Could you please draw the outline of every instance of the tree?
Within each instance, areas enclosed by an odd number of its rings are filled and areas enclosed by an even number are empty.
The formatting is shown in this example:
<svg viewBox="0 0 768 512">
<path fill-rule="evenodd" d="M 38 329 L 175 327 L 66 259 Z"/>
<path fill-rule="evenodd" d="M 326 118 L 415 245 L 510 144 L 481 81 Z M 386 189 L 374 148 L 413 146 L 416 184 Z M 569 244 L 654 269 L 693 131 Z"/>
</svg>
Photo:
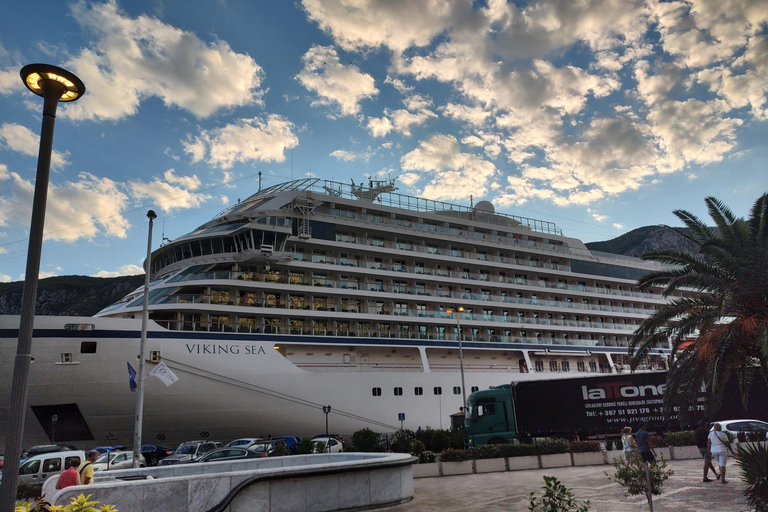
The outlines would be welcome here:
<svg viewBox="0 0 768 512">
<path fill-rule="evenodd" d="M 768 194 L 763 194 L 753 205 L 748 219 L 736 218 L 728 207 L 714 197 L 706 197 L 705 202 L 715 227 L 711 228 L 688 211 L 678 210 L 673 212 L 689 230 L 674 229 L 678 233 L 697 244 L 699 251 L 695 254 L 672 250 L 654 251 L 644 254 L 642 258 L 668 265 L 663 269 L 649 273 L 637 282 L 641 289 L 657 286 L 664 287 L 663 296 L 676 296 L 643 322 L 631 338 L 629 349 L 633 371 L 653 348 L 671 341 L 674 360 L 668 372 L 668 388 L 678 394 L 678 401 L 689 401 L 703 384 L 709 390 L 712 408 L 719 407 L 725 385 L 734 376 L 739 384 L 742 400 L 746 407 L 750 385 L 758 372 L 768 383 Z"/>
</svg>

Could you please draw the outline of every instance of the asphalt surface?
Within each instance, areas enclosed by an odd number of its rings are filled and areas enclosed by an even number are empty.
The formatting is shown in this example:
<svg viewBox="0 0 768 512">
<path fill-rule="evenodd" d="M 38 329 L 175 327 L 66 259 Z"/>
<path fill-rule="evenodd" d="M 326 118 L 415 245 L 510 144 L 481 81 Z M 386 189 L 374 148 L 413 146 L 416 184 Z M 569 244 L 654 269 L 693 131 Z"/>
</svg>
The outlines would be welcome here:
<svg viewBox="0 0 768 512">
<path fill-rule="evenodd" d="M 637 512 L 650 510 L 645 496 L 624 496 L 624 488 L 610 480 L 606 473 L 611 474 L 615 471 L 611 465 L 602 465 L 480 474 L 414 479 L 414 499 L 410 502 L 385 509 L 389 512 L 438 512 L 461 511 L 496 512 L 528 512 L 530 491 L 539 491 L 544 484 L 543 475 L 556 476 L 564 485 L 571 488 L 578 502 L 591 500 L 590 512 Z M 743 495 L 744 485 L 740 478 L 739 472 L 730 459 L 726 474 L 729 481 L 726 485 L 716 481 L 706 483 L 702 482 L 703 461 L 699 460 L 668 461 L 669 468 L 675 472 L 664 484 L 661 495 L 653 497 L 654 512 L 668 511 L 681 512 L 750 512 Z"/>
</svg>

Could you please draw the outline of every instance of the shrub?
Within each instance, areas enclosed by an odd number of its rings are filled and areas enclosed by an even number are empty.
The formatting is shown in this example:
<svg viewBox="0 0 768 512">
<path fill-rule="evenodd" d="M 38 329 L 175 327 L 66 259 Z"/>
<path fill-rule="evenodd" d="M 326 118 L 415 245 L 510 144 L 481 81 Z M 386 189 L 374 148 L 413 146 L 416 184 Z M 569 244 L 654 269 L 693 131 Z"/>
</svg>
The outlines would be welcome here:
<svg viewBox="0 0 768 512">
<path fill-rule="evenodd" d="M 364 452 L 383 452 L 384 450 L 380 438 L 380 434 L 375 432 L 368 428 L 364 428 L 357 431 L 352 435 L 352 442 L 355 451 Z"/>
<path fill-rule="evenodd" d="M 436 462 L 436 457 L 434 453 L 435 452 L 427 451 L 423 451 L 418 455 L 419 463 L 419 464 L 432 463 Z"/>
<path fill-rule="evenodd" d="M 426 450 L 425 444 L 417 439 L 412 441 L 411 449 L 411 453 L 416 456 L 417 456 Z"/>
<path fill-rule="evenodd" d="M 275 447 L 271 455 L 272 456 L 285 456 L 289 454 L 289 452 L 287 446 L 283 443 L 278 443 Z"/>
<path fill-rule="evenodd" d="M 669 446 L 669 445 L 665 437 L 663 437 L 656 435 L 650 435 L 649 438 L 651 443 L 654 448 L 657 448 Z"/>
<path fill-rule="evenodd" d="M 595 452 L 601 451 L 600 444 L 598 441 L 574 441 L 570 443 L 570 450 L 572 453 Z"/>
<path fill-rule="evenodd" d="M 414 439 L 413 431 L 408 430 L 402 430 L 395 432 L 392 436 L 390 447 L 393 452 L 400 453 L 410 453 L 413 451 L 412 446 Z"/>
<path fill-rule="evenodd" d="M 467 450 L 459 449 L 448 449 L 443 451 L 440 455 L 440 460 L 444 462 L 458 462 L 462 461 L 471 460 L 470 454 Z"/>
<path fill-rule="evenodd" d="M 36 500 L 40 498 L 42 494 L 42 483 L 38 484 L 31 484 L 22 482 L 17 485 L 17 492 L 16 499 L 21 500 Z"/>
<path fill-rule="evenodd" d="M 499 448 L 503 445 L 480 445 L 482 446 L 471 447 L 468 451 L 472 459 L 489 459 L 502 457 Z"/>
<path fill-rule="evenodd" d="M 579 506 L 576 502 L 572 491 L 561 483 L 556 477 L 550 476 L 544 476 L 543 496 L 540 498 L 536 498 L 536 492 L 531 492 L 530 497 L 529 508 L 529 512 L 588 512 L 590 505 L 590 500 L 585 501 Z"/>
<path fill-rule="evenodd" d="M 609 451 L 613 449 L 613 445 L 614 441 L 609 439 L 606 439 L 605 444 L 606 450 Z"/>
<path fill-rule="evenodd" d="M 768 444 L 764 443 L 744 447 L 738 446 L 734 455 L 736 464 L 742 472 L 746 487 L 744 491 L 745 497 L 750 506 L 757 512 L 768 512 Z"/>
<path fill-rule="evenodd" d="M 662 437 L 667 446 L 690 446 L 696 444 L 695 431 L 682 431 L 680 432 L 671 432 L 667 433 Z"/>
<path fill-rule="evenodd" d="M 500 457 L 513 457 L 537 455 L 538 451 L 536 446 L 531 444 L 509 444 L 497 445 Z"/>
<path fill-rule="evenodd" d="M 92 494 L 86 495 L 81 494 L 77 497 L 72 499 L 71 503 L 63 507 L 59 506 L 54 506 L 40 498 L 35 504 L 24 502 L 17 502 L 15 506 L 15 512 L 49 512 L 53 511 L 60 512 L 118 512 L 114 506 L 105 504 L 100 506 L 98 501 L 88 501 Z"/>
<path fill-rule="evenodd" d="M 432 431 L 432 435 L 430 439 L 430 444 L 427 444 L 427 449 L 437 453 L 441 452 L 451 446 L 451 439 L 449 435 L 444 431 L 440 430 Z"/>
<path fill-rule="evenodd" d="M 551 454 L 568 453 L 570 448 L 569 441 L 565 439 L 545 439 L 537 441 L 536 445 L 538 453 L 542 455 Z"/>
<path fill-rule="evenodd" d="M 646 494 L 647 488 L 647 481 L 645 469 L 645 463 L 642 458 L 638 453 L 634 452 L 615 459 L 613 463 L 616 473 L 610 479 L 618 483 L 627 489 L 625 496 L 642 494 Z M 652 494 L 656 495 L 660 494 L 662 485 L 670 476 L 675 473 L 671 470 L 667 469 L 667 465 L 662 457 L 654 464 L 650 464 L 649 467 Z"/>
<path fill-rule="evenodd" d="M 297 454 L 310 454 L 314 452 L 314 444 L 312 440 L 308 438 L 304 438 L 298 446 L 297 449 Z"/>
</svg>

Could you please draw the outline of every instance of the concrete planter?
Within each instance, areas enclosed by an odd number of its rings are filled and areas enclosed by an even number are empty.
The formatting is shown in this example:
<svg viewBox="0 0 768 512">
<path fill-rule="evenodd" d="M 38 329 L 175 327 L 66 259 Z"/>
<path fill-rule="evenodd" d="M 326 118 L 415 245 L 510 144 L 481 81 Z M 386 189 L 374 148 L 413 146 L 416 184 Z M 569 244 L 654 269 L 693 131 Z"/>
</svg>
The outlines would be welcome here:
<svg viewBox="0 0 768 512">
<path fill-rule="evenodd" d="M 673 446 L 675 447 L 670 447 L 671 449 L 672 458 L 675 460 L 702 459 L 703 459 L 698 447 L 694 446 Z"/>
<path fill-rule="evenodd" d="M 510 471 L 537 469 L 539 468 L 539 461 L 538 456 L 532 455 L 534 456 L 527 456 L 511 457 L 507 458 L 507 466 Z"/>
<path fill-rule="evenodd" d="M 413 469 L 413 477 L 416 478 L 437 477 L 440 476 L 440 469 L 438 461 L 433 463 L 414 464 L 412 467 Z"/>
<path fill-rule="evenodd" d="M 469 474 L 473 473 L 474 469 L 473 461 L 469 460 L 468 461 L 450 462 L 440 462 L 441 472 L 442 476 L 447 476 Z"/>
<path fill-rule="evenodd" d="M 572 465 L 576 466 L 601 465 L 605 463 L 602 452 L 578 452 L 576 453 L 572 453 Z"/>
<path fill-rule="evenodd" d="M 668 461 L 672 460 L 672 456 L 671 452 L 670 447 L 655 447 L 656 457 L 658 459 L 663 458 Z"/>
<path fill-rule="evenodd" d="M 475 460 L 475 473 L 503 472 L 507 470 L 506 463 L 506 459 L 502 458 L 497 458 L 493 459 L 481 459 Z"/>
<path fill-rule="evenodd" d="M 614 460 L 624 455 L 623 450 L 611 450 L 609 451 L 604 451 L 603 454 L 604 464 L 613 464 Z"/>
<path fill-rule="evenodd" d="M 562 453 L 560 454 L 554 454 L 540 455 L 540 466 L 542 469 L 547 468 L 551 468 L 571 466 L 572 464 L 571 457 L 571 453 Z"/>
</svg>

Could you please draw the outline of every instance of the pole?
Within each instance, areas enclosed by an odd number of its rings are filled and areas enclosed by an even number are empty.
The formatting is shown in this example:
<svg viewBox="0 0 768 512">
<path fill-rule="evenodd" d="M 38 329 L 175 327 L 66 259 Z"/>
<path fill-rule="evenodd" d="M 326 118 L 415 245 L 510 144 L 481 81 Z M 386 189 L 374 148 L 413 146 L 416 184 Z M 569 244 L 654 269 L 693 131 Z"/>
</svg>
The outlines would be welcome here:
<svg viewBox="0 0 768 512">
<path fill-rule="evenodd" d="M 56 113 L 59 99 L 66 89 L 63 85 L 53 80 L 41 80 L 44 100 L 43 117 L 32 211 L 19 331 L 10 402 L 11 406 L 9 428 L 6 439 L 4 467 L 8 469 L 4 472 L 0 494 L 0 512 L 12 512 L 15 507 L 16 490 L 18 479 L 18 470 L 22 446 L 28 390 L 34 320 L 43 237 L 52 148 Z"/>
<path fill-rule="evenodd" d="M 460 325 L 460 321 L 458 307 L 456 313 L 457 322 L 458 336 L 460 356 L 460 363 L 461 383 L 463 403 L 463 411 L 466 415 L 466 393 L 464 372 L 463 357 L 463 350 L 462 343 L 463 337 Z"/>
<path fill-rule="evenodd" d="M 133 467 L 138 468 L 140 464 L 143 418 L 144 388 L 144 373 L 145 357 L 144 357 L 147 333 L 148 313 L 148 301 L 151 265 L 151 252 L 153 221 L 156 217 L 155 211 L 149 209 L 147 216 L 149 219 L 148 238 L 147 255 L 145 262 L 145 277 L 143 302 L 142 329 L 139 354 L 139 362 L 137 374 L 137 391 L 135 425 L 134 433 L 133 454 Z"/>
<path fill-rule="evenodd" d="M 652 489 L 651 479 L 649 465 L 649 461 L 644 461 L 646 476 L 647 490 L 646 488 L 647 497 L 649 505 L 649 512 L 653 512 Z"/>
</svg>

